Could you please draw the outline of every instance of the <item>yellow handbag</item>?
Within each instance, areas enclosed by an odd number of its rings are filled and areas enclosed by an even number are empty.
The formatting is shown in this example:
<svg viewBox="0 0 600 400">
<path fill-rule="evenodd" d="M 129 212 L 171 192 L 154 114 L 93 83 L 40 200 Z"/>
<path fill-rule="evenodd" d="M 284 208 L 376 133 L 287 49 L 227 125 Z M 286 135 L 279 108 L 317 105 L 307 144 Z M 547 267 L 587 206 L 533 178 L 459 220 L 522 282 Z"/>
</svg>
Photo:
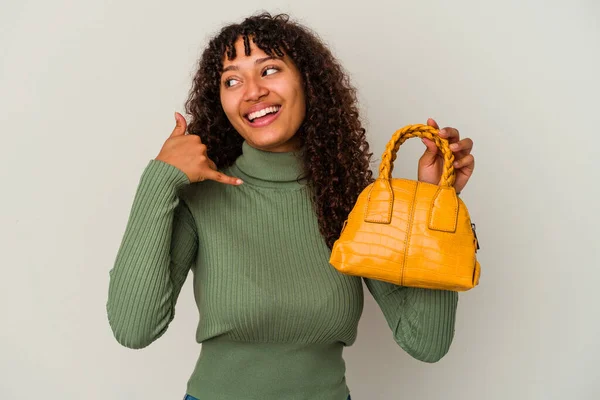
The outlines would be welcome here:
<svg viewBox="0 0 600 400">
<path fill-rule="evenodd" d="M 378 178 L 362 191 L 343 226 L 339 239 L 334 244 L 329 262 L 339 271 L 345 274 L 370 278 L 404 286 L 459 291 L 466 291 L 479 284 L 480 265 L 475 256 L 479 246 L 474 226 L 471 222 L 467 208 L 454 189 L 455 173 L 453 165 L 454 157 L 447 140 L 438 135 L 439 130 L 426 125 L 418 124 L 407 126 L 395 132 L 383 154 Z M 406 179 L 392 179 L 393 162 L 400 145 L 411 137 L 425 137 L 435 142 L 444 157 L 443 173 L 438 185 Z"/>
</svg>

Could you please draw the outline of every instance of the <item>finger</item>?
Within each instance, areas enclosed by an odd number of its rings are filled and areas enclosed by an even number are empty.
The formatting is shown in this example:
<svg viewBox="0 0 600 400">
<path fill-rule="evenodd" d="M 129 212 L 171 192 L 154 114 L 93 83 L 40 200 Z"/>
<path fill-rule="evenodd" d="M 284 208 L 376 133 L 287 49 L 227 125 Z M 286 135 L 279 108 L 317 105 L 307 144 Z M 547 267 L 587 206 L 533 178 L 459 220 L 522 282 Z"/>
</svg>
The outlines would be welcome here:
<svg viewBox="0 0 600 400">
<path fill-rule="evenodd" d="M 435 129 L 439 129 L 439 127 L 436 121 L 431 118 L 428 118 L 427 123 L 428 126 L 431 126 L 435 128 Z"/>
<path fill-rule="evenodd" d="M 435 163 L 437 159 L 438 149 L 436 143 L 426 138 L 422 138 L 422 142 L 426 145 L 426 149 L 420 160 L 425 165 L 431 165 Z"/>
<path fill-rule="evenodd" d="M 171 134 L 170 137 L 182 136 L 186 134 L 185 133 L 187 128 L 187 123 L 185 119 L 182 115 L 177 112 L 175 112 L 176 125 Z"/>
<path fill-rule="evenodd" d="M 465 172 L 468 176 L 474 169 L 474 165 L 475 163 L 474 156 L 471 154 L 468 155 L 460 159 L 455 161 L 453 165 L 455 169 L 461 169 L 461 172 Z"/>
<path fill-rule="evenodd" d="M 455 153 L 459 153 L 465 156 L 471 153 L 472 147 L 473 149 L 473 142 L 470 138 L 466 138 L 464 139 L 463 139 L 458 142 L 450 144 L 450 149 Z"/>
<path fill-rule="evenodd" d="M 216 171 L 212 171 L 206 175 L 205 179 L 209 179 L 226 184 L 235 185 L 239 185 L 243 183 L 241 179 L 233 177 L 228 176 L 220 172 Z"/>
<path fill-rule="evenodd" d="M 427 147 L 427 151 L 437 154 L 438 150 L 437 145 L 431 140 L 427 138 L 421 138 L 422 141 L 425 145 Z"/>
<path fill-rule="evenodd" d="M 460 140 L 460 134 L 458 130 L 454 128 L 450 127 L 445 127 L 439 131 L 439 136 L 448 140 L 448 142 L 452 143 L 457 142 Z"/>
</svg>

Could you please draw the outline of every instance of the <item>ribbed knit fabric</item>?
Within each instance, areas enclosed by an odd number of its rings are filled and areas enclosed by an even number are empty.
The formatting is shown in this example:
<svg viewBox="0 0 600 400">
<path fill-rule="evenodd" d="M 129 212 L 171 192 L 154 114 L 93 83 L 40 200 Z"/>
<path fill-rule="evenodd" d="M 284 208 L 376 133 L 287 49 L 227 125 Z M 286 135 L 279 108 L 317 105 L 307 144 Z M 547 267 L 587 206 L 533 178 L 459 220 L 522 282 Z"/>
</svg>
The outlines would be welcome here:
<svg viewBox="0 0 600 400">
<path fill-rule="evenodd" d="M 243 179 L 245 184 L 234 186 L 208 181 L 191 184 L 182 170 L 153 159 L 142 174 L 123 239 L 111 273 L 107 308 L 109 321 L 118 342 L 130 348 L 144 348 L 163 334 L 174 316 L 177 298 L 189 271 L 193 272 L 194 293 L 200 316 L 196 338 L 203 348 L 188 383 L 186 392 L 202 400 L 283 400 L 345 400 L 348 394 L 342 350 L 356 341 L 357 327 L 363 308 L 362 279 L 341 274 L 328 263 L 330 252 L 318 230 L 318 221 L 312 206 L 309 188 L 303 178 L 299 153 L 272 153 L 255 149 L 244 142 L 242 156 L 223 173 Z M 381 308 L 396 342 L 414 358 L 427 362 L 435 362 L 445 355 L 452 341 L 458 296 L 456 292 L 409 288 L 367 279 L 365 284 Z"/>
</svg>

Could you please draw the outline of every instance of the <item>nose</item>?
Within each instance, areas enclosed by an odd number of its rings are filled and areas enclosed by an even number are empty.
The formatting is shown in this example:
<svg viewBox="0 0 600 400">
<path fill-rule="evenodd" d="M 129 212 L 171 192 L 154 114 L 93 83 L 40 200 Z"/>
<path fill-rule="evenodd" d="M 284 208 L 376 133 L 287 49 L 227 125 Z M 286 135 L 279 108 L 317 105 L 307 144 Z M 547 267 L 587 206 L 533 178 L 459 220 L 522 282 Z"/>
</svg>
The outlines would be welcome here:
<svg viewBox="0 0 600 400">
<path fill-rule="evenodd" d="M 264 96 L 268 95 L 269 91 L 262 83 L 259 79 L 250 78 L 246 82 L 245 89 L 245 93 L 244 100 L 251 102 L 259 100 Z"/>
</svg>

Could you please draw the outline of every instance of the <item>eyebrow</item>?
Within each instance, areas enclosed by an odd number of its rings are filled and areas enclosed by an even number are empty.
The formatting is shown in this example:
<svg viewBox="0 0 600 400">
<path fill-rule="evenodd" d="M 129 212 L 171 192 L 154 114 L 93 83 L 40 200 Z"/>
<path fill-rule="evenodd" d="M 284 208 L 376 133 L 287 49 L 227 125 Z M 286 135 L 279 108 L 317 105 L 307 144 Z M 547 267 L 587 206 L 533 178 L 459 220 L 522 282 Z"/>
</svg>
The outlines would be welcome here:
<svg viewBox="0 0 600 400">
<path fill-rule="evenodd" d="M 260 58 L 255 61 L 255 65 L 258 65 L 266 61 L 271 60 L 282 60 L 282 57 L 272 56 L 267 56 L 269 57 Z M 221 72 L 222 74 L 230 70 L 237 71 L 240 69 L 237 65 L 230 65 L 222 70 Z"/>
</svg>

